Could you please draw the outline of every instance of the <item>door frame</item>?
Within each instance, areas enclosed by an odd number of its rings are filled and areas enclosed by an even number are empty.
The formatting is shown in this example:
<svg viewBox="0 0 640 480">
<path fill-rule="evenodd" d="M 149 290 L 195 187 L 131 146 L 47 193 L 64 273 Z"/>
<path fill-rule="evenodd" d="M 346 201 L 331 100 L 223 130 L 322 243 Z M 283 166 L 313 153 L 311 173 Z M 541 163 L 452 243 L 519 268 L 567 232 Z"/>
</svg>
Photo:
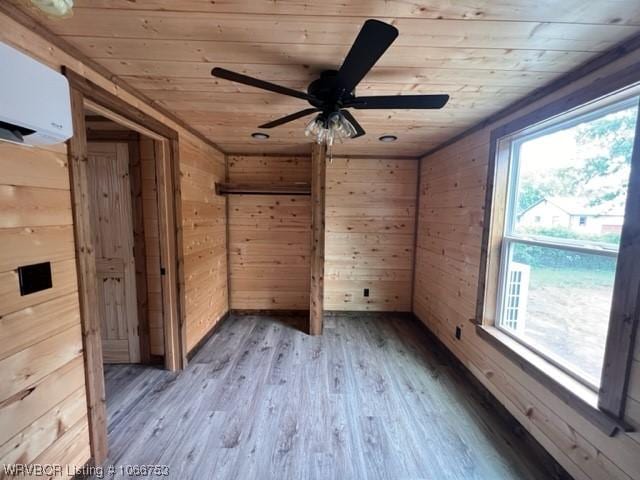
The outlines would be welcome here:
<svg viewBox="0 0 640 480">
<path fill-rule="evenodd" d="M 186 328 L 184 305 L 184 276 L 180 260 L 182 248 L 180 175 L 179 170 L 179 140 L 177 131 L 123 100 L 64 65 L 62 69 L 70 84 L 71 108 L 74 135 L 68 142 L 68 156 L 77 269 L 84 356 L 89 428 L 92 459 L 95 464 L 102 464 L 106 459 L 108 450 L 104 376 L 99 318 L 94 312 L 97 301 L 97 283 L 95 257 L 95 243 L 96 233 L 91 213 L 88 168 L 87 134 L 85 120 L 85 107 L 137 132 L 150 137 L 155 141 L 161 260 L 164 272 L 162 276 L 164 323 L 165 368 L 173 371 L 182 369 L 187 365 Z"/>
</svg>

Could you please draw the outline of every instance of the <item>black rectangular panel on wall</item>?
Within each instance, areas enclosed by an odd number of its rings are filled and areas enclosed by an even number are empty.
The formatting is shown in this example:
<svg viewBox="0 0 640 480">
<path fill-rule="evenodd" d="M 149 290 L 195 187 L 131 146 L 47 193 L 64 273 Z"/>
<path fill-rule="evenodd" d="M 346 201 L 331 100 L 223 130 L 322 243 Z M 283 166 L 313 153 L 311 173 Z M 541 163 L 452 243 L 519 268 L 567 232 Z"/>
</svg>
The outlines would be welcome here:
<svg viewBox="0 0 640 480">
<path fill-rule="evenodd" d="M 49 261 L 42 263 L 18 267 L 17 271 L 18 271 L 21 296 L 27 295 L 33 293 L 47 289 L 52 288 L 52 280 L 51 265 Z"/>
</svg>

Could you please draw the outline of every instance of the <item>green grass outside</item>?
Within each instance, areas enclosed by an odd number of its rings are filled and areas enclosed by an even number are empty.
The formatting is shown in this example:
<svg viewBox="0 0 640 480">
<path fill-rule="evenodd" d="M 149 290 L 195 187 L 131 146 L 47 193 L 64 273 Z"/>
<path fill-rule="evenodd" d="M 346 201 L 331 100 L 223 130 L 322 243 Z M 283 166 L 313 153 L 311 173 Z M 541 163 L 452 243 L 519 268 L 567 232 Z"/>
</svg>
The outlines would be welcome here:
<svg viewBox="0 0 640 480">
<path fill-rule="evenodd" d="M 534 288 L 539 287 L 559 287 L 557 286 L 588 288 L 605 287 L 612 288 L 615 274 L 615 269 L 603 269 L 593 270 L 574 268 L 561 268 L 539 267 L 531 267 L 530 287 Z"/>
</svg>

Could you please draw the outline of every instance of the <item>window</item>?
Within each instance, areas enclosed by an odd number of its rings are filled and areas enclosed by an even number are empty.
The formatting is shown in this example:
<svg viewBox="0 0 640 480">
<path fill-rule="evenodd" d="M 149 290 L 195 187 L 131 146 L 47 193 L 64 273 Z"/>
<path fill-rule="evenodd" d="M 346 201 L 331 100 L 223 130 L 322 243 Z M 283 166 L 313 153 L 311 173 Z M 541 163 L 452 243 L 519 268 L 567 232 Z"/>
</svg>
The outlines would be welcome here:
<svg viewBox="0 0 640 480">
<path fill-rule="evenodd" d="M 630 256 L 633 232 L 640 229 L 640 214 L 625 218 L 625 212 L 640 207 L 640 181 L 631 182 L 633 168 L 637 172 L 640 155 L 632 153 L 640 147 L 635 135 L 640 97 L 638 88 L 579 106 L 567 113 L 558 112 L 550 119 L 528 127 L 522 118 L 492 132 L 492 145 L 495 155 L 490 166 L 490 199 L 485 218 L 488 229 L 484 238 L 483 256 L 477 318 L 480 332 L 509 354 L 529 363 L 528 372 L 534 371 L 555 389 L 595 399 L 584 402 L 620 417 L 621 402 L 599 397 L 602 391 L 620 396 L 628 380 L 611 379 L 603 368 L 624 368 L 624 358 L 631 358 L 633 345 L 608 345 L 609 335 L 619 344 L 619 329 L 630 328 L 619 305 L 630 296 L 624 289 L 633 287 L 640 262 Z M 603 382 L 618 382 L 603 389 Z"/>
<path fill-rule="evenodd" d="M 560 214 L 552 216 L 552 227 L 530 226 L 524 219 L 523 212 L 544 199 L 552 207 L 570 215 L 578 211 L 590 210 L 597 214 L 624 215 L 627 189 L 637 113 L 637 98 L 632 98 L 561 122 L 531 133 L 525 131 L 511 138 L 507 195 L 507 215 L 503 238 L 504 255 L 501 262 L 497 326 L 592 388 L 597 389 L 600 383 L 616 267 L 616 259 L 620 238 L 617 234 L 586 233 L 570 222 L 562 223 Z M 579 216 L 579 225 L 585 225 L 587 216 Z"/>
</svg>

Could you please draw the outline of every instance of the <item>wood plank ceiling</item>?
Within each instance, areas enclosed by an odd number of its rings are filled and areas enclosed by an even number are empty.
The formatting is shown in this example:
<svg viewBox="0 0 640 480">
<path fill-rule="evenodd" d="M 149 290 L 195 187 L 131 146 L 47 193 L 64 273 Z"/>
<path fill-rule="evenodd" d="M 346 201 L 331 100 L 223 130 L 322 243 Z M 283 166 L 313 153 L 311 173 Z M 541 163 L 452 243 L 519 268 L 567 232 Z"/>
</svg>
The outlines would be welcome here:
<svg viewBox="0 0 640 480">
<path fill-rule="evenodd" d="M 368 135 L 335 147 L 335 153 L 417 156 L 525 95 L 640 31 L 640 2 L 633 0 L 470 0 L 463 1 L 339 0 L 76 0 L 73 18 L 51 20 L 30 9 L 26 0 L 11 0 L 98 63 L 174 113 L 229 153 L 309 153 L 309 140 L 304 135 L 305 119 L 269 131 L 271 138 L 266 141 L 253 140 L 250 135 L 259 124 L 309 106 L 303 101 L 234 84 L 210 77 L 211 66 L 219 66 L 302 90 L 323 69 L 338 67 L 366 18 L 375 18 L 393 23 L 401 33 L 396 41 L 357 89 L 360 94 L 449 93 L 452 101 L 441 111 L 354 111 Z M 379 135 L 396 134 L 400 139 L 392 144 L 378 142 Z"/>
</svg>

